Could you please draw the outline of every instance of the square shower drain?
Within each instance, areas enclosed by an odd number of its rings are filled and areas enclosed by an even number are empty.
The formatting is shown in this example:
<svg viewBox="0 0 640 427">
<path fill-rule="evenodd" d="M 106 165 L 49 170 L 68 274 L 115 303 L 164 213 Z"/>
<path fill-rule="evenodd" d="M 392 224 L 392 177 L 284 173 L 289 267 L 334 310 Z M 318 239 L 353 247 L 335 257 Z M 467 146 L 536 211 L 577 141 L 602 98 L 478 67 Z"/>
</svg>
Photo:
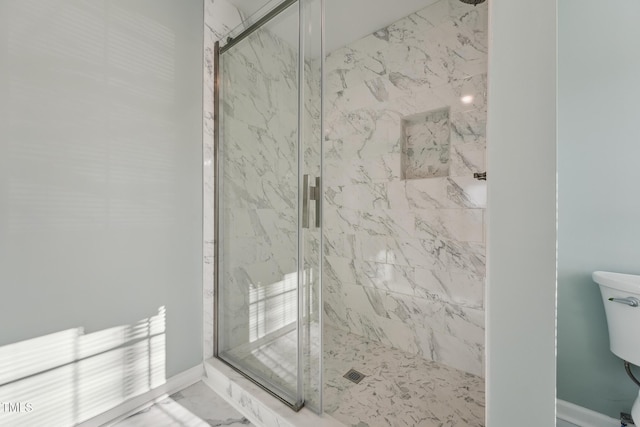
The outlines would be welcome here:
<svg viewBox="0 0 640 427">
<path fill-rule="evenodd" d="M 365 375 L 353 369 L 351 369 L 342 377 L 346 378 L 354 383 L 358 384 L 364 377 L 365 379 Z"/>
</svg>

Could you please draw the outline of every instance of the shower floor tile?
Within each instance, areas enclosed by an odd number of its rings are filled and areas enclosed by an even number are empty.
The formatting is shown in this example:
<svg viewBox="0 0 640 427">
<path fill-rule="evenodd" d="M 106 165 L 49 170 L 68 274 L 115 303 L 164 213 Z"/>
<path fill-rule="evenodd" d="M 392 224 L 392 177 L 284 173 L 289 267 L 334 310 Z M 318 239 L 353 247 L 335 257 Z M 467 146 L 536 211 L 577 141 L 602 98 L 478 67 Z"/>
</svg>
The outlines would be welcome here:
<svg viewBox="0 0 640 427">
<path fill-rule="evenodd" d="M 111 426 L 114 427 L 203 427 L 217 426 L 238 427 L 254 426 L 247 419 L 231 406 L 221 397 L 201 381 L 172 395 L 133 415 Z"/>
<path fill-rule="evenodd" d="M 484 379 L 417 356 L 373 342 L 368 342 L 364 338 L 326 326 L 324 334 L 325 357 L 324 362 L 326 386 L 324 390 L 325 412 L 349 426 L 360 427 L 416 427 L 475 427 L 484 426 L 485 400 Z M 342 377 L 351 367 L 367 376 L 360 383 L 356 384 Z"/>
<path fill-rule="evenodd" d="M 324 411 L 347 426 L 361 427 L 484 427 L 485 403 L 484 380 L 477 376 L 375 342 L 371 342 L 362 337 L 326 325 L 324 329 Z M 272 372 L 268 379 L 276 385 L 286 386 L 280 382 L 295 378 L 295 366 L 297 343 L 297 331 L 293 330 L 258 346 L 250 351 L 237 351 L 236 356 L 243 366 L 258 372 Z M 366 376 L 357 385 L 343 377 L 352 368 Z M 306 372 L 304 377 L 308 378 L 310 373 Z"/>
</svg>

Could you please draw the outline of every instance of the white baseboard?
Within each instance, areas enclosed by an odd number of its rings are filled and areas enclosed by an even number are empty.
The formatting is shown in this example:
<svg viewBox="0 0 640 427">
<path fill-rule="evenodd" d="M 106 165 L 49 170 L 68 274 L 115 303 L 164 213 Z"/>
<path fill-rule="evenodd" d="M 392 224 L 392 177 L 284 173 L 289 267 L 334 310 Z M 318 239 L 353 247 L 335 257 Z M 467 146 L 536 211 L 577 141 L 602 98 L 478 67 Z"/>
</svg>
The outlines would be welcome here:
<svg viewBox="0 0 640 427">
<path fill-rule="evenodd" d="M 605 415 L 563 400 L 558 399 L 556 401 L 557 407 L 556 414 L 557 418 L 580 427 L 620 427 L 620 421 Z"/>
<path fill-rule="evenodd" d="M 167 396 L 192 385 L 201 380 L 204 376 L 204 365 L 198 365 L 171 377 L 165 383 L 158 387 L 124 402 L 114 408 L 94 417 L 79 424 L 78 427 L 98 427 L 110 425 L 123 419 L 137 412 L 157 400 Z"/>
</svg>

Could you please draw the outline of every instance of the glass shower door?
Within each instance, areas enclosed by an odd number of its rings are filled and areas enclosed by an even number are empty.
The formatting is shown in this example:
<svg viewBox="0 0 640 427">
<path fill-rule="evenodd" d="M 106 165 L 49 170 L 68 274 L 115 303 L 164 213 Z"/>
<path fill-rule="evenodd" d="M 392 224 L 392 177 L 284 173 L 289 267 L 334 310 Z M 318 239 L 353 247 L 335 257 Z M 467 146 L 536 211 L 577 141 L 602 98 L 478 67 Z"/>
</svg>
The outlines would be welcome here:
<svg viewBox="0 0 640 427">
<path fill-rule="evenodd" d="M 217 356 L 297 410 L 307 401 L 319 401 L 309 389 L 305 385 L 320 367 L 310 368 L 310 318 L 319 315 L 319 300 L 311 286 L 319 286 L 319 240 L 320 206 L 319 175 L 320 149 L 319 124 L 311 126 L 320 116 L 312 117 L 307 111 L 313 111 L 305 85 L 321 83 L 306 83 L 311 74 L 309 67 L 305 67 L 305 53 L 301 53 L 305 3 L 286 1 L 245 31 L 228 39 L 227 45 L 220 49 L 219 62 L 218 94 L 217 255 Z M 318 355 L 312 363 L 321 363 Z"/>
</svg>

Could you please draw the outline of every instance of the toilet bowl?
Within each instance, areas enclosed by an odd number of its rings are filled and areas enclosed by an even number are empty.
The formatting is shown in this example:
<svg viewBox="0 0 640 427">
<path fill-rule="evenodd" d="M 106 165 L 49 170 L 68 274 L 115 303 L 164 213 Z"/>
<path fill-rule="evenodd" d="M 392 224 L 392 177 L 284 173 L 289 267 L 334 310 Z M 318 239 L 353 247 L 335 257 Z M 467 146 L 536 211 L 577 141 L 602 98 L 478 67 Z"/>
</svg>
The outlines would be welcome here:
<svg viewBox="0 0 640 427">
<path fill-rule="evenodd" d="M 638 327 L 640 323 L 640 276 L 600 271 L 595 271 L 592 276 L 593 280 L 599 285 L 604 305 L 608 328 L 611 351 L 620 358 L 636 366 L 640 366 L 640 333 Z M 640 422 L 640 392 L 634 403 L 631 414 L 636 423 Z"/>
</svg>

